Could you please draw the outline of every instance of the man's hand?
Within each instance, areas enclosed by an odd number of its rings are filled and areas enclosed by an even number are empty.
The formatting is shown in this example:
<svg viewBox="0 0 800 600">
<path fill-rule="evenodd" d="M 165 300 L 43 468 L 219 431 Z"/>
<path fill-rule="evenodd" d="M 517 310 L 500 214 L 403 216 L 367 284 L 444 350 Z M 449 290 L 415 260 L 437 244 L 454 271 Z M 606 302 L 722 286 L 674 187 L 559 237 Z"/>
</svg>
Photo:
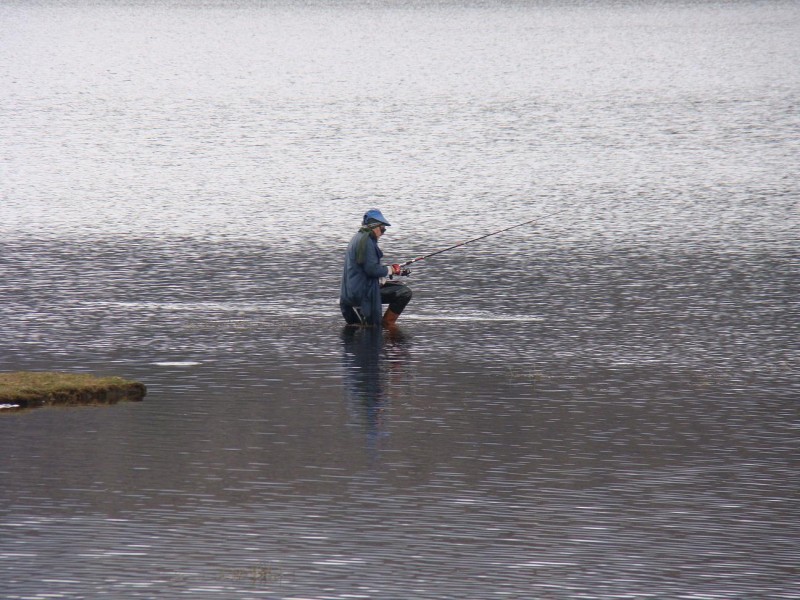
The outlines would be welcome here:
<svg viewBox="0 0 800 600">
<path fill-rule="evenodd" d="M 398 264 L 392 264 L 390 268 L 391 268 L 390 276 L 391 275 L 401 275 L 402 273 L 402 267 Z"/>
</svg>

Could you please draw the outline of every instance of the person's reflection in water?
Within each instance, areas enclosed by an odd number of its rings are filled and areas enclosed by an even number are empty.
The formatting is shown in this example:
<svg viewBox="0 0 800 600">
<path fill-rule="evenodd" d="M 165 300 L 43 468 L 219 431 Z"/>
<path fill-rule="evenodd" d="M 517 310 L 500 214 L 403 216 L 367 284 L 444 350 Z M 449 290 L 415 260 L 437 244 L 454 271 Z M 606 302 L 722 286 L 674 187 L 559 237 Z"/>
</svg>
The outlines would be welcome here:
<svg viewBox="0 0 800 600">
<path fill-rule="evenodd" d="M 342 329 L 345 391 L 349 409 L 354 422 L 363 425 L 366 435 L 368 448 L 371 452 L 379 450 L 380 440 L 389 435 L 388 420 L 389 407 L 394 395 L 392 391 L 407 381 L 408 351 L 408 338 L 398 330 L 388 332 L 377 327 L 355 327 L 349 326 Z"/>
</svg>

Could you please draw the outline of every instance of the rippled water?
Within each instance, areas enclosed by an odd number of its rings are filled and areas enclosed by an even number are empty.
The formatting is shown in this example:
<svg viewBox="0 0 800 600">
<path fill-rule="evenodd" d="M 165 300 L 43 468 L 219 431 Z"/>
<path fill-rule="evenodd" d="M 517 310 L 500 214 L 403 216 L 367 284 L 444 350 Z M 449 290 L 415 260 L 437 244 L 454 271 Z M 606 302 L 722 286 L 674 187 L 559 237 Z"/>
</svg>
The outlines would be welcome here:
<svg viewBox="0 0 800 600">
<path fill-rule="evenodd" d="M 0 194 L 0 370 L 63 369 L 134 377 L 149 386 L 144 403 L 0 414 L 0 593 L 4 597 L 395 598 L 800 598 L 798 495 L 798 217 L 800 8 L 789 2 L 414 3 L 161 2 L 11 2 L 0 5 Z M 394 335 L 345 329 L 336 305 L 342 253 L 363 209 L 377 204 L 394 224 L 381 244 L 390 260 L 404 260 L 541 215 L 542 221 L 429 259 L 413 270 L 414 298 Z"/>
</svg>

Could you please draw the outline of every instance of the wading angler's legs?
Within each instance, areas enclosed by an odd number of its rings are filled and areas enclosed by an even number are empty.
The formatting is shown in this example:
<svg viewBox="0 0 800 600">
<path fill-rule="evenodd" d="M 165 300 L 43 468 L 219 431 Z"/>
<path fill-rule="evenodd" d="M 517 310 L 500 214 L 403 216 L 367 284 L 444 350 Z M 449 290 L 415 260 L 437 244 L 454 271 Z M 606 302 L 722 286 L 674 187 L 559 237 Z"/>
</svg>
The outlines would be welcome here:
<svg viewBox="0 0 800 600">
<path fill-rule="evenodd" d="M 398 283 L 388 283 L 381 287 L 381 303 L 390 305 L 389 306 L 383 318 L 384 325 L 394 325 L 397 319 L 410 301 L 412 297 L 412 292 L 409 287 Z"/>
</svg>

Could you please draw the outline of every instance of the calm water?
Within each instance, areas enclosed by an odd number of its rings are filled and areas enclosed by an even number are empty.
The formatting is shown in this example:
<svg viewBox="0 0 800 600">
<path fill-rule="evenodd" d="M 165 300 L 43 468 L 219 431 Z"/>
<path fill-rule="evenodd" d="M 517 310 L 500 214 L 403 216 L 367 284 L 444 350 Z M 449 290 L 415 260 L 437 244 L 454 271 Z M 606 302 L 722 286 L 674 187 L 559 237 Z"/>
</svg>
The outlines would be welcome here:
<svg viewBox="0 0 800 600">
<path fill-rule="evenodd" d="M 0 370 L 72 370 L 137 378 L 149 387 L 144 403 L 0 414 L 0 595 L 4 598 L 519 598 L 666 598 L 705 599 L 800 598 L 800 525 L 798 499 L 800 99 L 800 7 L 794 2 L 399 3 L 385 2 L 6 2 L 0 5 Z M 400 261 L 543 214 L 542 221 L 421 262 L 410 279 L 415 295 L 395 335 L 345 329 L 336 305 L 342 252 L 365 208 L 378 205 L 395 225 L 381 242 L 389 260 Z"/>
</svg>

